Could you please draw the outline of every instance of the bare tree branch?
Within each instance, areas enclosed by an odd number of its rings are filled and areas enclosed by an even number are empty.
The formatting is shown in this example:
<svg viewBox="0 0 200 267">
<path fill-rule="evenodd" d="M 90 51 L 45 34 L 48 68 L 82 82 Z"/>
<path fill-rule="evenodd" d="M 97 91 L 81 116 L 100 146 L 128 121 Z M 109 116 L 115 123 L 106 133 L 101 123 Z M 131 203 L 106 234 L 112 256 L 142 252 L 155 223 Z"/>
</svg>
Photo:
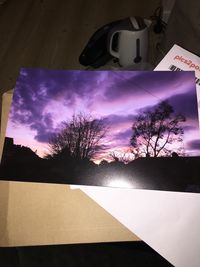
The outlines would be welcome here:
<svg viewBox="0 0 200 267">
<path fill-rule="evenodd" d="M 90 116 L 84 114 L 80 113 L 72 117 L 71 121 L 63 123 L 63 128 L 59 134 L 58 134 L 49 142 L 51 154 L 52 156 L 60 154 L 64 149 L 69 153 L 71 157 L 78 159 L 92 159 L 98 151 L 99 152 L 103 147 L 102 140 L 105 136 L 107 129 L 104 123 L 103 119 L 94 119 Z"/>
<path fill-rule="evenodd" d="M 146 154 L 155 157 L 160 156 L 161 152 L 165 154 L 165 151 L 169 151 L 169 146 L 176 142 L 181 142 L 182 140 L 183 130 L 180 123 L 185 121 L 185 117 L 180 114 L 174 114 L 174 110 L 172 106 L 166 101 L 162 101 L 156 106 L 154 110 L 151 110 L 140 113 L 133 124 L 132 128 L 133 132 L 130 142 L 131 146 L 135 148 L 146 149 Z"/>
</svg>

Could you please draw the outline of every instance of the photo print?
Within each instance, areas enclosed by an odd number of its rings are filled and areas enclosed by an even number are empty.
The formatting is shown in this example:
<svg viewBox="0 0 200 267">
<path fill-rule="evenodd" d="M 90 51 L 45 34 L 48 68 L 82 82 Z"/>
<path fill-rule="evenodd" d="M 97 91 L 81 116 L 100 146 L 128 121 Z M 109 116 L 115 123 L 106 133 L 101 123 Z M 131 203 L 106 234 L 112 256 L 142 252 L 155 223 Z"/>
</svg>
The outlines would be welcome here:
<svg viewBox="0 0 200 267">
<path fill-rule="evenodd" d="M 200 164 L 200 138 L 195 78 L 193 72 L 141 71 L 94 71 L 72 70 L 57 70 L 22 68 L 14 90 L 12 103 L 9 115 L 3 151 L 0 167 L 0 179 L 4 180 L 103 186 L 141 189 L 164 190 L 187 192 L 200 192 L 200 177 L 198 171 Z"/>
</svg>

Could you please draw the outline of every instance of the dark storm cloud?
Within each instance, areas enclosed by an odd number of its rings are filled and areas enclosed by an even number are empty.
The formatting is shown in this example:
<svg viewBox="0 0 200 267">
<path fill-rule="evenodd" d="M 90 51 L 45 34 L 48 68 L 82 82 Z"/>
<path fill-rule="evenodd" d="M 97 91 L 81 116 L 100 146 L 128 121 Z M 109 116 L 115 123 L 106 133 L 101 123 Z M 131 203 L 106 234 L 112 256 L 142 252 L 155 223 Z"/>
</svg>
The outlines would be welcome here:
<svg viewBox="0 0 200 267">
<path fill-rule="evenodd" d="M 183 94 L 176 94 L 169 98 L 166 98 L 159 102 L 165 101 L 169 101 L 167 102 L 173 107 L 175 115 L 176 114 L 181 114 L 185 116 L 187 120 L 188 119 L 195 119 L 198 123 L 198 109 L 196 91 L 194 87 L 194 90 L 190 90 Z M 146 111 L 153 111 L 159 103 L 154 104 L 156 105 L 150 105 L 143 108 L 137 110 L 138 114 L 140 114 Z"/>
<path fill-rule="evenodd" d="M 54 129 L 53 126 L 53 122 L 51 116 L 52 115 L 48 113 L 43 116 L 41 120 L 36 120 L 32 123 L 30 125 L 30 129 L 35 130 L 36 130 L 35 140 L 39 141 L 40 142 L 49 142 L 55 134 L 59 129 Z"/>
<path fill-rule="evenodd" d="M 122 140 L 126 142 L 127 143 L 131 142 L 130 141 L 130 139 L 132 132 L 131 126 L 130 129 L 128 129 L 124 131 L 118 133 L 114 135 L 114 139 L 120 140 L 120 141 Z"/>
<path fill-rule="evenodd" d="M 55 135 L 55 132 L 45 131 L 44 127 L 43 129 L 42 127 L 41 130 L 38 130 L 38 134 L 35 136 L 35 140 L 36 140 L 43 143 L 43 142 L 47 143 L 50 142 Z"/>
<path fill-rule="evenodd" d="M 196 130 L 198 127 L 198 122 L 196 123 L 197 125 L 196 126 L 190 125 L 185 125 L 182 127 L 185 133 L 187 130 L 187 132 Z"/>
<path fill-rule="evenodd" d="M 79 96 L 83 96 L 95 90 L 99 76 L 98 72 L 74 71 L 59 70 L 31 69 L 22 69 L 19 79 L 16 86 L 17 91 L 16 102 L 20 98 L 26 101 L 23 104 L 26 109 L 29 107 L 29 104 L 34 104 L 36 101 L 42 108 L 50 99 L 55 99 L 60 96 L 64 97 L 66 101 L 70 101 L 74 94 L 78 94 Z M 93 75 L 88 75 L 89 72 Z"/>
<path fill-rule="evenodd" d="M 18 80 L 16 84 L 11 112 L 10 119 L 15 122 L 30 126 L 31 130 L 36 130 L 36 134 L 35 139 L 41 142 L 44 142 L 49 139 L 56 130 L 53 127 L 52 119 L 50 114 L 44 114 L 43 112 L 50 100 L 61 97 L 66 105 L 73 105 L 75 96 L 76 94 L 82 97 L 92 92 L 96 88 L 99 75 L 97 72 L 92 72 L 92 75 L 88 75 L 88 72 L 84 71 L 71 71 L 36 69 L 22 69 Z"/>
<path fill-rule="evenodd" d="M 122 145 L 127 145 L 129 144 L 132 131 L 131 127 L 134 121 L 135 117 L 134 115 L 129 114 L 125 116 L 115 115 L 113 115 L 113 114 L 107 117 L 106 118 L 106 124 L 108 127 L 108 129 L 114 127 L 114 129 L 112 132 L 112 136 L 109 137 L 113 138 L 111 139 L 116 141 Z M 112 144 L 111 146 L 108 148 L 112 148 Z"/>
<path fill-rule="evenodd" d="M 190 149 L 195 150 L 200 150 L 200 139 L 195 139 L 197 140 L 193 140 L 187 143 L 187 147 Z"/>
<path fill-rule="evenodd" d="M 105 118 L 107 123 L 109 126 L 125 123 L 129 123 L 134 121 L 135 116 L 131 114 L 125 115 L 116 115 L 112 114 L 110 115 Z"/>
<path fill-rule="evenodd" d="M 126 75 L 122 75 L 124 74 L 116 71 L 111 74 L 112 81 L 107 89 L 104 96 L 108 99 L 113 99 L 118 98 L 130 93 L 136 96 L 147 94 L 156 97 L 156 93 L 160 94 L 163 89 L 166 85 L 172 90 L 176 90 L 173 84 L 191 80 L 191 85 L 194 79 L 194 74 L 191 72 L 167 72 L 163 71 L 157 72 L 126 72 Z"/>
<path fill-rule="evenodd" d="M 187 119 L 197 119 L 198 117 L 198 109 L 196 92 L 195 90 L 191 90 L 184 94 L 175 95 L 167 99 L 172 106 L 173 106 L 175 113 L 180 113 L 184 115 Z"/>
</svg>

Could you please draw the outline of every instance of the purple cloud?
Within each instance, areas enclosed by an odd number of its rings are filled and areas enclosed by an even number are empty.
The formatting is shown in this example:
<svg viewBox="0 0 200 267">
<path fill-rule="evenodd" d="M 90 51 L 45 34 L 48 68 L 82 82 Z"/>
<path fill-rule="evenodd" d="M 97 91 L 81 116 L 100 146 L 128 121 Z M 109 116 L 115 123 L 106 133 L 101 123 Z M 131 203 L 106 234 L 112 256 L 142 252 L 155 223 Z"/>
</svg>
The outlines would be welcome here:
<svg viewBox="0 0 200 267">
<path fill-rule="evenodd" d="M 198 127 L 198 126 L 189 125 L 185 125 L 182 127 L 185 133 L 187 130 L 187 132 L 196 130 Z M 198 124 L 197 122 L 196 124 Z"/>
<path fill-rule="evenodd" d="M 116 71 L 77 71 L 34 69 L 22 69 L 15 89 L 12 107 L 9 119 L 32 130 L 33 134 L 32 138 L 42 143 L 48 142 L 59 130 L 58 124 L 69 114 L 69 118 L 75 112 L 78 104 L 83 112 L 97 112 L 99 117 L 104 117 L 105 123 L 111 130 L 110 137 L 122 144 L 128 143 L 131 135 L 131 127 L 135 119 L 136 112 L 141 110 L 136 110 L 136 102 L 138 108 L 141 104 L 142 109 L 150 108 L 154 108 L 154 104 L 161 100 L 157 96 L 162 92 L 168 95 L 168 88 L 175 93 L 178 82 L 182 84 L 186 81 L 192 86 L 194 83 L 194 74 L 191 72 L 140 72 L 126 71 L 122 72 Z M 193 90 L 191 94 L 177 95 L 169 98 L 169 101 L 179 109 L 184 105 L 184 110 L 187 116 L 195 117 L 194 97 L 195 88 L 188 88 L 188 90 Z M 140 98 L 145 95 L 145 103 Z M 61 102 L 62 110 L 58 109 Z M 190 103 L 185 106 L 186 101 Z M 58 110 L 54 113 L 54 108 Z M 116 133 L 116 129 L 121 132 Z"/>
<path fill-rule="evenodd" d="M 135 117 L 136 116 L 131 114 L 123 115 L 118 115 L 112 114 L 110 115 L 105 118 L 106 122 L 109 125 L 107 126 L 117 125 L 115 124 L 129 123 L 133 123 Z"/>
<path fill-rule="evenodd" d="M 198 114 L 197 98 L 195 90 L 191 90 L 184 94 L 180 94 L 172 96 L 172 97 L 167 99 L 169 102 L 174 108 L 175 113 L 180 113 L 184 115 L 187 119 L 197 118 Z"/>
<path fill-rule="evenodd" d="M 40 142 L 49 142 L 52 138 L 58 131 L 59 129 L 53 127 L 53 121 L 50 113 L 48 113 L 44 115 L 41 120 L 36 120 L 32 123 L 30 125 L 30 129 L 35 130 L 36 130 L 36 134 L 34 137 L 34 139 Z"/>
<path fill-rule="evenodd" d="M 131 126 L 130 128 L 125 130 L 125 131 L 120 132 L 114 135 L 114 139 L 116 139 L 120 141 L 125 140 L 126 143 L 129 144 L 132 132 Z"/>
<path fill-rule="evenodd" d="M 191 120 L 195 121 L 196 125 L 194 128 L 194 125 L 186 125 L 185 123 L 185 129 L 190 130 L 193 128 L 194 129 L 198 127 L 198 108 L 197 101 L 196 90 L 189 90 L 189 91 L 183 94 L 175 94 L 169 98 L 166 98 L 162 100 L 168 101 L 169 104 L 172 105 L 172 106 L 174 110 L 174 114 L 181 114 L 185 116 L 186 118 L 186 120 Z M 143 112 L 148 111 L 154 110 L 158 103 L 154 104 L 156 105 L 150 105 L 137 110 L 138 114 Z"/>
<path fill-rule="evenodd" d="M 105 93 L 105 97 L 108 99 L 113 99 L 122 97 L 127 94 L 131 93 L 132 95 L 139 96 L 146 94 L 155 98 L 159 98 L 162 93 L 163 88 L 167 85 L 170 89 L 176 92 L 177 88 L 175 85 L 178 83 L 184 84 L 184 82 L 189 81 L 195 86 L 194 81 L 194 74 L 191 72 L 167 72 L 163 71 L 157 72 L 127 72 L 124 74 L 116 71 L 112 73 L 112 81 L 110 85 Z"/>
<path fill-rule="evenodd" d="M 193 140 L 187 143 L 187 147 L 190 149 L 195 150 L 200 150 L 200 139 L 195 139 L 197 140 Z"/>
<path fill-rule="evenodd" d="M 84 97 L 95 90 L 99 79 L 101 75 L 97 72 L 75 71 L 77 72 L 71 71 L 36 69 L 21 69 L 19 79 L 18 79 L 13 97 L 11 112 L 9 116 L 9 119 L 14 122 L 29 126 L 32 130 L 36 130 L 35 139 L 41 142 L 45 142 L 57 131 L 53 127 L 53 122 L 50 113 L 44 113 L 45 108 L 50 100 L 56 99 L 62 97 L 63 104 L 69 106 L 74 104 L 76 94 L 82 97 Z"/>
</svg>

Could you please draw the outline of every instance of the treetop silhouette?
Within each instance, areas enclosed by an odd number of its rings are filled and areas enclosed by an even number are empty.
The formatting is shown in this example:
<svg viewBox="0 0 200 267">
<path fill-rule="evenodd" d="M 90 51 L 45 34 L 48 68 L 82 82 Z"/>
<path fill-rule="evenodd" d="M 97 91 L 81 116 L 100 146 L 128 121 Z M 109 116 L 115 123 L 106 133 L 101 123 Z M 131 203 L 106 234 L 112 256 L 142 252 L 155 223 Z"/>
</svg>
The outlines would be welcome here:
<svg viewBox="0 0 200 267">
<path fill-rule="evenodd" d="M 176 142 L 182 142 L 182 137 L 184 133 L 183 129 L 180 124 L 186 120 L 182 114 L 175 114 L 173 107 L 166 101 L 162 101 L 152 110 L 143 111 L 137 116 L 135 121 L 132 126 L 133 133 L 130 142 L 131 146 L 135 148 L 140 149 L 141 153 L 145 153 L 145 156 L 157 157 L 161 155 L 169 155 L 173 150 L 173 144 Z"/>
<path fill-rule="evenodd" d="M 68 122 L 63 122 L 63 126 L 61 132 L 55 135 L 55 137 L 51 139 L 49 143 L 50 147 L 50 153 L 51 157 L 53 157 L 64 154 L 67 158 L 71 157 L 78 160 L 91 159 L 96 155 L 96 153 L 103 149 L 102 139 L 104 138 L 106 132 L 106 128 L 103 119 L 93 119 L 91 116 L 80 113 L 76 115 L 73 115 L 72 119 Z"/>
</svg>

